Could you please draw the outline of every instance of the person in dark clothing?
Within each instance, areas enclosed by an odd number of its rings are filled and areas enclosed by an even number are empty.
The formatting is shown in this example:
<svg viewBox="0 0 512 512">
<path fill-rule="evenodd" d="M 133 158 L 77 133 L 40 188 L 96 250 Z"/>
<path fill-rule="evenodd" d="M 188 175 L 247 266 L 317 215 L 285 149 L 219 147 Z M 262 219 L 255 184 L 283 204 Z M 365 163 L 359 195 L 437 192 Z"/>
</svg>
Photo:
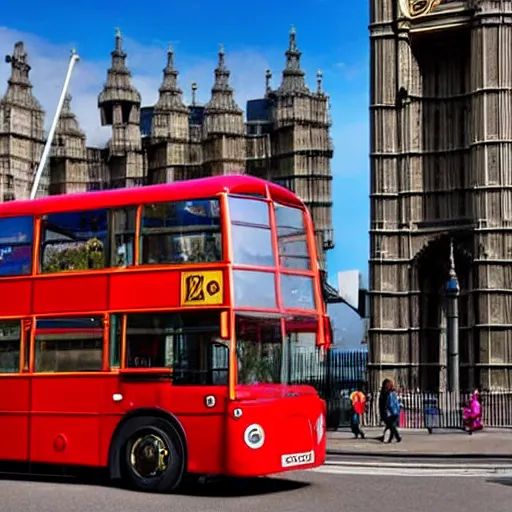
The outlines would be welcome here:
<svg viewBox="0 0 512 512">
<path fill-rule="evenodd" d="M 391 383 L 390 379 L 384 379 L 380 390 L 378 406 L 379 406 L 379 414 L 381 422 L 384 423 L 385 427 L 382 435 L 379 439 L 384 442 L 385 440 L 386 434 L 389 429 L 387 422 L 387 402 L 389 391 L 389 387 Z"/>
<path fill-rule="evenodd" d="M 391 433 L 388 443 L 391 443 L 395 437 L 397 442 L 401 442 L 401 437 L 398 431 L 398 426 L 400 411 L 400 405 L 399 401 L 398 396 L 391 380 L 388 386 L 386 405 L 386 417 L 385 421 L 386 429 L 389 429 Z"/>
</svg>

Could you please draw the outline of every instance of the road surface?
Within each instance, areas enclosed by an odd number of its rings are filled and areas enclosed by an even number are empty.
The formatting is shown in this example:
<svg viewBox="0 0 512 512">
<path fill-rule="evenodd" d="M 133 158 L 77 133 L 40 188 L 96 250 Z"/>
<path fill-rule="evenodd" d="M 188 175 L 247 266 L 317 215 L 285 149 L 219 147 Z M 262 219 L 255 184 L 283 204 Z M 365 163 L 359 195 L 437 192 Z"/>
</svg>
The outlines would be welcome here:
<svg viewBox="0 0 512 512">
<path fill-rule="evenodd" d="M 363 510 L 371 512 L 465 512 L 469 510 L 491 512 L 510 512 L 512 505 L 512 477 L 451 477 L 393 476 L 391 469 L 390 476 L 374 475 L 349 475 L 332 473 L 330 468 L 326 467 L 324 472 L 304 472 L 270 478 L 222 483 L 216 482 L 195 486 L 177 495 L 168 496 L 137 493 L 84 481 L 71 483 L 62 479 L 42 479 L 22 477 L 0 477 L 0 511 L 49 512 L 136 512 L 152 510 L 170 512 L 270 512 L 359 512 Z"/>
</svg>

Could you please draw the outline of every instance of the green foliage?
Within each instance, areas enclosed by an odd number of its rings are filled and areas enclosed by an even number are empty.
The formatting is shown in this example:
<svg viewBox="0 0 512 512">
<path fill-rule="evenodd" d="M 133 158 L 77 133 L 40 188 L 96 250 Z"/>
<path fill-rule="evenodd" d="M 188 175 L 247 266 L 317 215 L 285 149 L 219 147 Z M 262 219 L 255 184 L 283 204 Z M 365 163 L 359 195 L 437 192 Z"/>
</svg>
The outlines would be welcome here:
<svg viewBox="0 0 512 512">
<path fill-rule="evenodd" d="M 104 268 L 104 255 L 103 244 L 98 238 L 93 238 L 84 243 L 79 242 L 67 244 L 62 248 L 63 243 L 56 246 L 48 245 L 45 251 L 42 271 L 46 273 L 78 270 L 87 270 Z"/>
<path fill-rule="evenodd" d="M 238 370 L 238 382 L 241 384 L 251 384 L 256 382 L 263 383 L 276 383 L 280 382 L 281 376 L 281 347 L 277 345 L 267 345 L 246 341 L 238 341 L 238 359 L 239 363 Z"/>
</svg>

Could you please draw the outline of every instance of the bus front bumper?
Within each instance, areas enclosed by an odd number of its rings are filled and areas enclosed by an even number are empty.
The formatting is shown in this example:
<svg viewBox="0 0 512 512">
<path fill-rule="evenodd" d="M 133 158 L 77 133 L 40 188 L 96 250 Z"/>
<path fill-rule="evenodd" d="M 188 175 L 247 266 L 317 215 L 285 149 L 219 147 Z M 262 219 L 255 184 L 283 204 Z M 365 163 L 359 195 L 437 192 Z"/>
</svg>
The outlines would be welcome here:
<svg viewBox="0 0 512 512">
<path fill-rule="evenodd" d="M 293 470 L 304 470 L 320 466 L 325 462 L 326 448 L 326 406 L 324 401 L 320 399 L 313 388 L 300 386 L 300 390 L 296 389 L 278 397 L 261 396 L 235 401 L 230 404 L 227 419 L 225 473 L 231 476 L 261 476 Z"/>
</svg>

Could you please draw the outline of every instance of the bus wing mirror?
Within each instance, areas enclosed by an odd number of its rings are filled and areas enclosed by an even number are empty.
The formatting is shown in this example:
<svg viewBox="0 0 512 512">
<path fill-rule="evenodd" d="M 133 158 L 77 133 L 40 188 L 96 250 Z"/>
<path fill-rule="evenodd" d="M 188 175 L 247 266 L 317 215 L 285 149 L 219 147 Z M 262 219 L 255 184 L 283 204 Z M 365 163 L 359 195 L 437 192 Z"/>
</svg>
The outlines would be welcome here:
<svg viewBox="0 0 512 512">
<path fill-rule="evenodd" d="M 333 334 L 331 321 L 329 316 L 324 316 L 323 320 L 324 332 L 324 339 L 319 341 L 319 345 L 324 346 L 324 348 L 330 348 L 331 344 L 332 344 Z"/>
</svg>

